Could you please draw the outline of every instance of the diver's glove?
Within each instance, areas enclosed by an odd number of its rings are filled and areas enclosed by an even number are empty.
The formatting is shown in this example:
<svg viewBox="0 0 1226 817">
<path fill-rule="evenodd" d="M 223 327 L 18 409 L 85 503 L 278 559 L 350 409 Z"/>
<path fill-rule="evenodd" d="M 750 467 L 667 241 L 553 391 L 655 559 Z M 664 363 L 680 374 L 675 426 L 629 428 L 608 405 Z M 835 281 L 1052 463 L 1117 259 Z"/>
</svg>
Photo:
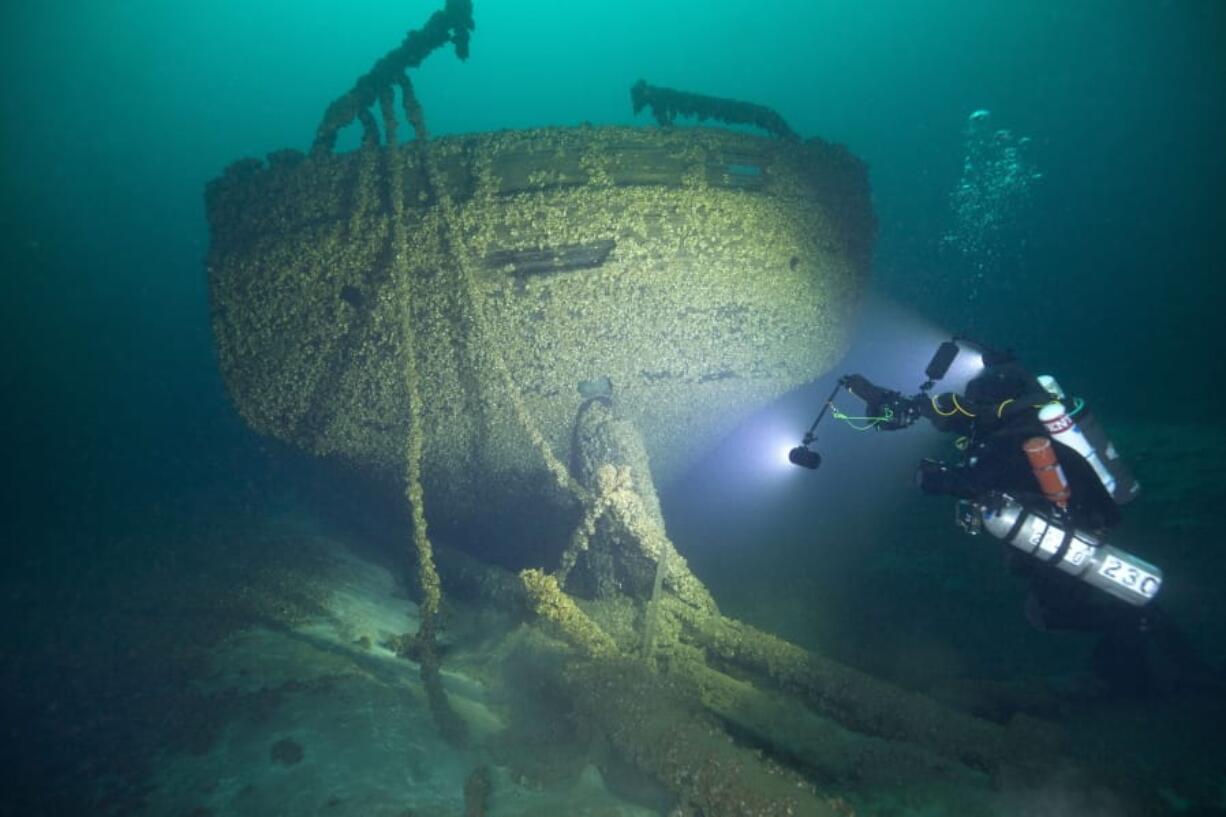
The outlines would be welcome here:
<svg viewBox="0 0 1226 817">
<path fill-rule="evenodd" d="M 868 412 L 872 417 L 883 418 L 877 423 L 876 428 L 884 431 L 897 430 L 909 427 L 922 417 L 920 397 L 908 397 L 893 391 L 888 397 L 879 404 L 868 405 Z"/>
<path fill-rule="evenodd" d="M 922 417 L 919 398 L 907 397 L 896 391 L 877 386 L 862 375 L 854 374 L 845 376 L 840 381 L 849 392 L 866 403 L 866 416 L 874 420 L 874 427 L 880 430 L 896 430 L 908 427 Z"/>
<path fill-rule="evenodd" d="M 897 396 L 897 392 L 877 386 L 860 374 L 851 374 L 843 377 L 840 381 L 845 388 L 854 396 L 862 400 L 869 406 L 880 404 L 891 396 Z"/>
</svg>

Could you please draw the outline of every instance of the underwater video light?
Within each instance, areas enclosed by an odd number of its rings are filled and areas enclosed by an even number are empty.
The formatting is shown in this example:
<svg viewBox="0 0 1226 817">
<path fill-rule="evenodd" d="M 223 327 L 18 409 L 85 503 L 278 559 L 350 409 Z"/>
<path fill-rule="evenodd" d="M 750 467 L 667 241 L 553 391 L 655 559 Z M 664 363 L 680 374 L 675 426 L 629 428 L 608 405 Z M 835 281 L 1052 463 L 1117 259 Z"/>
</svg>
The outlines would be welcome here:
<svg viewBox="0 0 1226 817">
<path fill-rule="evenodd" d="M 821 458 L 820 454 L 804 445 L 793 447 L 788 453 L 788 458 L 791 463 L 798 466 L 812 470 L 816 470 L 820 466 Z"/>
<path fill-rule="evenodd" d="M 960 351 L 956 341 L 944 341 L 938 348 L 924 371 L 927 378 L 934 381 L 942 379 L 946 374 Z"/>
<path fill-rule="evenodd" d="M 821 421 L 828 412 L 838 391 L 846 386 L 849 381 L 847 376 L 842 376 L 838 380 L 834 388 L 824 402 L 822 407 L 817 416 L 803 437 L 800 445 L 793 448 L 788 452 L 788 459 L 793 464 L 811 470 L 815 470 L 821 465 L 821 455 L 809 447 L 816 441 L 816 430 Z"/>
</svg>

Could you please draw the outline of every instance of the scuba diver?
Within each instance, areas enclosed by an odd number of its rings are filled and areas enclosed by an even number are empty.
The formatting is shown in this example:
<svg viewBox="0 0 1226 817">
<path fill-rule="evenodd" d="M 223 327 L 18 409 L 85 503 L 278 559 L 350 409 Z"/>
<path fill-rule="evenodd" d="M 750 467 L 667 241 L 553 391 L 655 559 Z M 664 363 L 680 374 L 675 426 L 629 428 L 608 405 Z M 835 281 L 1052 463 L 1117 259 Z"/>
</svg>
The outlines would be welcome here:
<svg viewBox="0 0 1226 817">
<path fill-rule="evenodd" d="M 955 496 L 957 524 L 973 536 L 985 532 L 1006 541 L 1010 570 L 1028 579 L 1026 617 L 1037 629 L 1091 632 L 1101 635 L 1093 660 L 1096 673 L 1122 692 L 1147 693 L 1157 685 L 1148 656 L 1151 644 L 1186 677 L 1209 675 L 1155 601 L 1164 581 L 1161 569 L 1104 541 L 1107 533 L 1121 520 L 1120 507 L 1136 499 L 1140 486 L 1081 399 L 1070 400 L 1052 377 L 1031 375 L 1011 353 L 981 348 L 983 368 L 961 392 L 930 393 L 936 382 L 945 376 L 960 351 L 959 338 L 941 344 L 925 371 L 927 380 L 910 396 L 876 385 L 860 374 L 842 376 L 801 443 L 788 454 L 794 464 L 815 470 L 821 458 L 813 447 L 816 428 L 829 409 L 841 388 L 865 403 L 868 424 L 880 431 L 902 430 L 925 418 L 941 431 L 958 434 L 959 460 L 951 464 L 925 458 L 916 472 L 917 486 L 926 493 Z"/>
</svg>

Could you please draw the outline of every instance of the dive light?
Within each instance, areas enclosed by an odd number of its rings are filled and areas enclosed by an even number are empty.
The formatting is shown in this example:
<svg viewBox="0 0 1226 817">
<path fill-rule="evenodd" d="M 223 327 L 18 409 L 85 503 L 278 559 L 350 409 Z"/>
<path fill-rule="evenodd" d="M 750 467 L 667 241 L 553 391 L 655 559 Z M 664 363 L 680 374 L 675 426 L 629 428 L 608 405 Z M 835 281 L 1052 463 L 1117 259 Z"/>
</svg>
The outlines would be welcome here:
<svg viewBox="0 0 1226 817">
<path fill-rule="evenodd" d="M 839 390 L 857 381 L 861 384 L 873 388 L 865 379 L 857 375 L 845 375 L 840 378 L 799 445 L 788 451 L 788 459 L 792 464 L 811 470 L 819 469 L 821 462 L 821 455 L 811 447 L 816 441 L 816 428 L 826 414 Z M 894 392 L 877 389 L 881 399 L 877 409 L 885 414 L 875 425 L 878 430 L 893 430 L 907 427 L 919 418 L 918 403 L 912 398 L 907 398 Z M 960 351 L 956 337 L 940 344 L 925 369 L 926 382 L 919 387 L 924 394 L 937 382 L 945 376 Z M 861 398 L 872 399 L 862 393 Z"/>
<path fill-rule="evenodd" d="M 936 382 L 944 377 L 960 351 L 960 349 L 955 340 L 948 340 L 940 344 L 924 371 L 928 382 L 921 386 L 921 391 L 928 391 Z"/>
<path fill-rule="evenodd" d="M 821 464 L 821 455 L 810 447 L 816 440 L 816 428 L 826 414 L 839 390 L 845 387 L 848 381 L 848 376 L 841 376 L 823 405 L 819 413 L 805 434 L 800 445 L 791 449 L 788 454 L 788 459 L 793 464 L 811 470 L 816 470 Z"/>
<path fill-rule="evenodd" d="M 791 463 L 798 466 L 812 470 L 816 470 L 821 465 L 821 457 L 819 453 L 807 447 L 811 441 L 807 441 L 802 444 L 791 449 L 788 454 L 788 458 Z"/>
</svg>

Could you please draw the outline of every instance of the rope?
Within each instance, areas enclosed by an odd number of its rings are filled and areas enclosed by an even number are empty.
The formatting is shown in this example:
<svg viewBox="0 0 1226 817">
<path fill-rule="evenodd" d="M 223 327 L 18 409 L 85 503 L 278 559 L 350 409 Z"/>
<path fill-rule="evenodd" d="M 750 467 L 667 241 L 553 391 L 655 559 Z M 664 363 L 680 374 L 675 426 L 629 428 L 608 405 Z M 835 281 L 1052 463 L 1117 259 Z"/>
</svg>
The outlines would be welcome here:
<svg viewBox="0 0 1226 817">
<path fill-rule="evenodd" d="M 423 148 L 420 152 L 427 178 L 442 216 L 441 232 L 447 249 L 454 262 L 465 297 L 458 300 L 460 308 L 467 311 L 463 325 L 471 327 L 473 336 L 466 338 L 467 353 L 472 360 L 480 359 L 489 364 L 482 367 L 494 371 L 501 387 L 501 393 L 509 399 L 516 421 L 525 432 L 559 489 L 583 503 L 587 503 L 587 493 L 556 455 L 534 422 L 531 415 L 490 330 L 485 309 L 485 301 L 467 256 L 465 242 L 453 238 L 461 235 L 459 210 L 442 180 L 442 175 L 431 153 Z M 401 86 L 406 115 L 420 134 L 425 132 L 425 126 L 420 107 L 412 96 L 407 77 Z"/>
<path fill-rule="evenodd" d="M 617 491 L 627 488 L 630 481 L 629 470 L 610 467 L 597 472 L 595 480 L 595 491 L 590 494 L 584 508 L 584 515 L 573 532 L 568 546 L 562 555 L 558 569 L 554 573 L 560 587 L 564 585 L 580 554 L 589 549 L 591 537 L 595 534 L 597 524 L 613 507 Z"/>
<path fill-rule="evenodd" d="M 830 405 L 832 415 L 835 419 L 845 421 L 854 431 L 869 431 L 881 423 L 891 421 L 895 415 L 891 409 L 885 408 L 883 416 L 850 416 L 841 411 L 831 403 Z M 866 423 L 863 425 L 856 425 L 857 422 Z"/>
<path fill-rule="evenodd" d="M 439 227 L 442 243 L 453 261 L 459 284 L 465 296 L 457 300 L 462 313 L 460 324 L 469 330 L 463 341 L 468 361 L 487 371 L 493 371 L 501 387 L 501 393 L 507 397 L 516 421 L 527 435 L 559 490 L 576 499 L 583 509 L 583 516 L 573 533 L 555 575 L 561 587 L 581 552 L 586 550 L 600 518 L 610 510 L 617 486 L 611 485 L 595 493 L 589 492 L 574 478 L 569 469 L 555 454 L 536 424 L 494 339 L 485 308 L 485 301 L 467 254 L 465 242 L 456 238 L 461 235 L 459 209 L 447 188 L 432 152 L 426 149 L 426 127 L 422 111 L 406 75 L 399 83 L 404 111 L 417 136 L 418 154 L 441 218 Z M 402 199 L 404 185 L 394 181 Z"/>
<path fill-rule="evenodd" d="M 424 509 L 424 490 L 422 484 L 422 465 L 424 442 L 423 404 L 416 362 L 416 340 L 412 317 L 412 279 L 407 266 L 408 246 L 405 218 L 403 163 L 397 149 L 397 127 L 391 89 L 379 95 L 387 143 L 385 153 L 391 210 L 390 238 L 392 254 L 392 271 L 400 301 L 403 376 L 409 405 L 409 426 L 406 443 L 406 499 L 410 505 L 421 595 L 419 627 L 414 644 L 429 705 L 440 732 L 451 744 L 462 745 L 466 739 L 465 724 L 450 706 L 443 686 L 436 642 L 437 620 L 441 599 L 441 585 L 434 559 Z M 424 153 L 426 144 L 418 142 L 418 149 Z"/>
</svg>

